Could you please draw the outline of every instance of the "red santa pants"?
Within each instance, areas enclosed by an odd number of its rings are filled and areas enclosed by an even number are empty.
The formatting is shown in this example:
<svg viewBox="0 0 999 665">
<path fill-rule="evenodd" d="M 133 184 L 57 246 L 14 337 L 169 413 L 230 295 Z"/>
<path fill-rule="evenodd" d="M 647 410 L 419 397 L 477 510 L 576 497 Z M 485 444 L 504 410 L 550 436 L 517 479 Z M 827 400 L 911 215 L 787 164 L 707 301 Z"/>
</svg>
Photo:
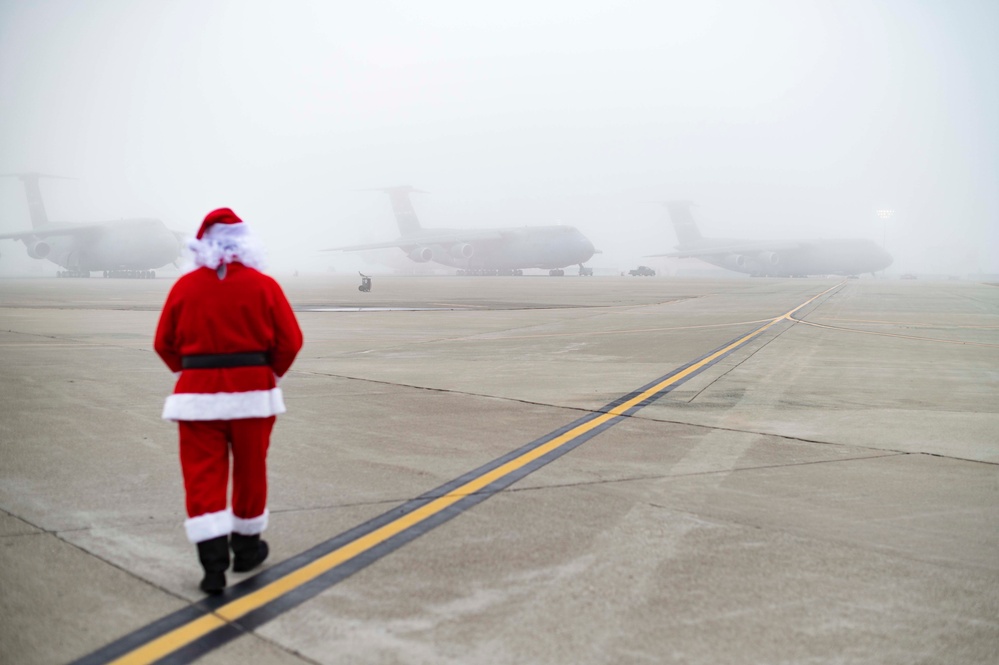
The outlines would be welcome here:
<svg viewBox="0 0 999 665">
<path fill-rule="evenodd" d="M 226 510 L 230 452 L 232 457 L 232 512 L 237 522 L 249 520 L 266 523 L 267 488 L 266 457 L 275 416 L 264 418 L 204 421 L 179 421 L 180 456 L 186 494 L 187 514 L 192 518 Z"/>
</svg>

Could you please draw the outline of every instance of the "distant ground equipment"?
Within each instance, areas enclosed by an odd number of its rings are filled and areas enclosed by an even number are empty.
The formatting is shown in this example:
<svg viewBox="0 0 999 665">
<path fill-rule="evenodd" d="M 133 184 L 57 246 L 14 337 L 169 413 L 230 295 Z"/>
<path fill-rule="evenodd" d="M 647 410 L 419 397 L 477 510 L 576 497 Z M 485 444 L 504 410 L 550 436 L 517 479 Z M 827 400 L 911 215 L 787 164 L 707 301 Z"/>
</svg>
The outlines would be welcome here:
<svg viewBox="0 0 999 665">
<path fill-rule="evenodd" d="M 635 269 L 629 271 L 629 275 L 634 276 L 655 276 L 656 272 L 652 268 L 643 265 Z"/>
</svg>

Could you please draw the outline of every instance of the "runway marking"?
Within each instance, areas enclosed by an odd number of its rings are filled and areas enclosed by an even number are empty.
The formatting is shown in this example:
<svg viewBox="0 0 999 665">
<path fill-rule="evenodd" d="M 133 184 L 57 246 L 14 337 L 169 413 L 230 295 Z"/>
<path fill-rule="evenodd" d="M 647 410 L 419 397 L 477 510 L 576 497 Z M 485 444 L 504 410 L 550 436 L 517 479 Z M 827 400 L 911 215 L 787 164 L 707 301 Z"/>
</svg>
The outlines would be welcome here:
<svg viewBox="0 0 999 665">
<path fill-rule="evenodd" d="M 134 632 L 74 662 L 74 665 L 143 665 L 153 663 L 189 663 L 291 609 L 439 525 L 455 517 L 558 458 L 665 395 L 676 386 L 714 364 L 782 321 L 796 322 L 793 314 L 840 286 L 842 282 L 814 296 L 783 315 L 774 318 L 758 328 L 575 421 L 362 524 L 227 589 L 223 595 L 206 598 Z"/>
</svg>

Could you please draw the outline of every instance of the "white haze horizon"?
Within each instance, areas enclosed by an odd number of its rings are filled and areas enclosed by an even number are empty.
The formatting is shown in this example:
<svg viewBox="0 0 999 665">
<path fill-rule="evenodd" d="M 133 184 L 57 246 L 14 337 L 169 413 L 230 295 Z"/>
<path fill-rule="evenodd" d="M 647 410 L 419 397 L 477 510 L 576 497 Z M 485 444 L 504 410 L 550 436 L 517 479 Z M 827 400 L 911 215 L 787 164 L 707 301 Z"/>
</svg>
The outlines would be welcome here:
<svg viewBox="0 0 999 665">
<path fill-rule="evenodd" d="M 889 274 L 999 274 L 999 3 L 983 0 L 765 1 L 645 2 L 371 3 L 191 1 L 138 3 L 121 0 L 0 0 L 0 172 L 45 172 L 76 179 L 40 182 L 49 217 L 64 222 L 155 216 L 177 231 L 193 234 L 209 209 L 231 206 L 266 242 L 272 271 L 350 271 L 365 265 L 361 258 L 320 252 L 320 248 L 393 239 L 399 234 L 386 196 L 368 189 L 408 184 L 427 192 L 412 199 L 426 228 L 575 224 L 602 252 L 587 264 L 608 270 L 635 268 L 647 254 L 670 252 L 677 241 L 660 202 L 674 198 L 695 201 L 694 214 L 704 235 L 750 238 L 871 238 L 895 255 Z M 14 177 L 0 180 L 0 234 L 30 227 L 22 184 Z M 21 243 L 0 241 L 0 275 L 57 268 L 28 258 Z M 879 208 L 896 211 L 886 222 L 876 215 Z"/>
</svg>

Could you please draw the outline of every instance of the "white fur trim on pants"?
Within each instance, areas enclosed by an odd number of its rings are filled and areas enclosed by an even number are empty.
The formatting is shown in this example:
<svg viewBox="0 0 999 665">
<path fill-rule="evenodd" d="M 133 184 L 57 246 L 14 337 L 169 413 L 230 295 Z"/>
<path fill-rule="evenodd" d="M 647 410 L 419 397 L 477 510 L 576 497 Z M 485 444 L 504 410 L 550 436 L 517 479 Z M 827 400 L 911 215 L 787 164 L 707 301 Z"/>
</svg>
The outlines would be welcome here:
<svg viewBox="0 0 999 665">
<path fill-rule="evenodd" d="M 261 533 L 267 528 L 269 515 L 269 511 L 265 508 L 263 514 L 257 517 L 251 518 L 243 518 L 233 515 L 233 521 L 232 532 L 243 535 L 256 535 Z"/>
<path fill-rule="evenodd" d="M 184 524 L 188 540 L 192 543 L 198 543 L 232 533 L 234 517 L 229 509 L 200 515 L 187 519 Z"/>
<path fill-rule="evenodd" d="M 226 420 L 269 417 L 285 413 L 286 410 L 281 389 L 276 387 L 269 390 L 261 390 L 231 393 L 176 393 L 169 396 L 166 400 L 162 414 L 163 420 L 178 421 L 193 421 Z"/>
</svg>

